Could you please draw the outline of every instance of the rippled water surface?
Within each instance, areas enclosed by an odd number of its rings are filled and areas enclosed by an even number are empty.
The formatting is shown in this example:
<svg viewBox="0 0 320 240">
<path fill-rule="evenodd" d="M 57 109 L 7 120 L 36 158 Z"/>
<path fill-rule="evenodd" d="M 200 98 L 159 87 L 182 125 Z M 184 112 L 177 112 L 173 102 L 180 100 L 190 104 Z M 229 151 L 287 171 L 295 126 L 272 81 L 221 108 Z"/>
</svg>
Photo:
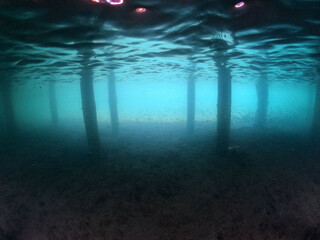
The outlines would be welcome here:
<svg viewBox="0 0 320 240">
<path fill-rule="evenodd" d="M 319 17 L 320 3 L 316 0 L 268 1 L 264 0 L 248 1 L 243 8 L 234 9 L 235 1 L 154 0 L 150 1 L 127 0 L 121 5 L 100 4 L 84 0 L 54 1 L 48 0 L 2 1 L 0 10 L 1 22 L 1 71 L 14 72 L 14 78 L 20 82 L 31 81 L 35 82 L 50 81 L 68 82 L 77 80 L 81 65 L 81 56 L 85 50 L 90 56 L 90 64 L 94 69 L 95 79 L 99 80 L 110 74 L 110 70 L 116 71 L 117 78 L 122 81 L 128 80 L 133 81 L 170 79 L 174 81 L 184 79 L 194 66 L 198 80 L 214 79 L 216 70 L 215 63 L 221 57 L 218 52 L 224 50 L 223 57 L 227 58 L 234 80 L 247 82 L 254 79 L 257 71 L 262 70 L 268 73 L 272 81 L 289 82 L 312 82 L 319 59 L 319 35 L 320 21 Z M 136 13 L 136 7 L 145 7 L 147 11 L 143 13 Z"/>
<path fill-rule="evenodd" d="M 126 1 L 120 5 L 112 5 L 106 2 L 99 3 L 88 0 L 20 0 L 10 1 L 2 0 L 0 4 L 1 30 L 0 43 L 2 81 L 9 81 L 29 86 L 30 97 L 26 96 L 29 101 L 34 101 L 31 96 L 35 95 L 45 101 L 38 89 L 47 89 L 48 82 L 65 83 L 73 83 L 74 90 L 70 85 L 61 87 L 57 94 L 76 93 L 81 72 L 84 65 L 92 69 L 95 83 L 106 82 L 108 77 L 115 76 L 119 89 L 120 109 L 122 100 L 129 104 L 125 98 L 133 99 L 140 105 L 139 98 L 148 99 L 148 94 L 154 96 L 154 105 L 160 107 L 158 114 L 168 110 L 158 105 L 157 96 L 161 99 L 162 94 L 167 90 L 168 102 L 177 101 L 176 118 L 181 119 L 183 103 L 178 106 L 186 94 L 181 87 L 185 81 L 191 77 L 197 80 L 199 89 L 198 99 L 199 119 L 212 114 L 215 96 L 206 95 L 206 90 L 211 86 L 214 93 L 214 86 L 209 85 L 217 79 L 217 62 L 224 62 L 231 71 L 232 79 L 236 90 L 236 84 L 247 84 L 249 89 L 242 88 L 248 95 L 247 99 L 254 99 L 250 87 L 263 73 L 272 84 L 303 84 L 301 89 L 305 89 L 306 101 L 312 104 L 313 96 L 309 97 L 313 88 L 304 85 L 314 85 L 319 67 L 320 3 L 316 0 L 286 0 L 255 0 L 247 1 L 243 7 L 235 8 L 236 1 L 151 0 L 153 1 L 136 0 Z M 235 96 L 246 96 L 240 91 L 234 90 L 234 106 L 239 102 Z M 130 83 L 121 85 L 121 82 L 135 82 L 137 89 L 133 92 Z M 139 13 L 135 10 L 140 7 L 146 8 L 145 12 Z M 143 109 L 140 116 L 153 113 Z M 209 83 L 201 89 L 201 81 Z M 70 107 L 64 114 L 74 111 Z M 101 103 L 97 100 L 98 111 Z M 139 111 L 134 106 L 132 111 Z M 70 91 L 62 92 L 70 87 Z M 156 83 L 154 87 L 150 82 Z M 251 107 L 247 105 L 249 112 Z"/>
</svg>

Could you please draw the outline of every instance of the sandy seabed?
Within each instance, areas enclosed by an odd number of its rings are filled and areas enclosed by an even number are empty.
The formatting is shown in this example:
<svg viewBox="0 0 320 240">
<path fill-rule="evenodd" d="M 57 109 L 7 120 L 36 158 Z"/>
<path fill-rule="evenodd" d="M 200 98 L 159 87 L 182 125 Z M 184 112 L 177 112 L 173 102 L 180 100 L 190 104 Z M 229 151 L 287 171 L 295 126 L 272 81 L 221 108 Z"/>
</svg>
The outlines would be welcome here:
<svg viewBox="0 0 320 240">
<path fill-rule="evenodd" d="M 191 137 L 181 137 L 163 134 L 157 137 L 143 133 L 139 133 L 123 136 L 108 142 L 108 151 L 102 138 L 103 157 L 99 165 L 91 163 L 86 154 L 86 145 L 82 138 L 64 139 L 59 135 L 54 137 L 38 136 L 24 140 L 16 144 L 3 145 L 0 156 L 0 240 L 8 239 L 15 240 L 220 240 L 281 240 L 320 240 L 320 161 L 303 138 L 292 134 L 270 132 L 258 133 L 250 129 L 243 129 L 235 132 L 232 137 L 232 147 L 227 156 L 217 156 L 213 150 L 214 138 L 202 134 Z"/>
</svg>

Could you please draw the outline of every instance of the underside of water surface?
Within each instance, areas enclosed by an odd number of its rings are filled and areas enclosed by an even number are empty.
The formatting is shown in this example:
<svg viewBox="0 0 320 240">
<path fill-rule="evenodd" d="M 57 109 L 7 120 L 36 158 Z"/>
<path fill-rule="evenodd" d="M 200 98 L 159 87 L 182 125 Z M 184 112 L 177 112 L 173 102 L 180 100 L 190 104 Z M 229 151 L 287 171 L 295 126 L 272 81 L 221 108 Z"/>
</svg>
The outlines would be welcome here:
<svg viewBox="0 0 320 240">
<path fill-rule="evenodd" d="M 162 0 L 0 0 L 0 240 L 242 240 L 320 240 L 320 0 L 314 0 Z"/>
</svg>

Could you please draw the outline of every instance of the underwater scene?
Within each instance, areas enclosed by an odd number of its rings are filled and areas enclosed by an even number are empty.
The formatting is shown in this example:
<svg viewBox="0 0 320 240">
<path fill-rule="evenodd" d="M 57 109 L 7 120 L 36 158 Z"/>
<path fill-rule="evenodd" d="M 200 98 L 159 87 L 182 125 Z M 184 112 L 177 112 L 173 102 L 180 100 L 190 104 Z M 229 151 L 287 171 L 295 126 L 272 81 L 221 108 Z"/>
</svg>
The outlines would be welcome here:
<svg viewBox="0 0 320 240">
<path fill-rule="evenodd" d="M 0 240 L 320 240 L 320 0 L 249 0 L 245 1 L 223 0 L 0 0 Z"/>
</svg>

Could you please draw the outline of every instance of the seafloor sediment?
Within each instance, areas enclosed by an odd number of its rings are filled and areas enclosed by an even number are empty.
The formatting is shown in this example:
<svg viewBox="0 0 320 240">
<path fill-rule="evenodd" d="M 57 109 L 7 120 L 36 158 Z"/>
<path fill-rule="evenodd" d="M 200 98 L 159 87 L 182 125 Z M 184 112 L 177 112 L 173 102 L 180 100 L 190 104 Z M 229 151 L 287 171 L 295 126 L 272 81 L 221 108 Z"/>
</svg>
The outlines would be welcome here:
<svg viewBox="0 0 320 240">
<path fill-rule="evenodd" d="M 3 147 L 0 153 L 0 229 L 4 238 L 15 240 L 103 240 L 232 240 L 268 239 L 273 240 L 313 240 L 320 239 L 320 163 L 303 137 L 292 134 L 276 133 L 272 131 L 261 133 L 246 129 L 233 133 L 233 147 L 227 156 L 219 157 L 213 152 L 214 138 L 199 135 L 191 138 L 183 137 L 169 137 L 164 134 L 157 138 L 143 134 L 121 137 L 109 142 L 109 159 L 104 148 L 103 159 L 99 165 L 91 164 L 86 157 L 85 142 L 75 139 L 62 140 L 58 137 L 39 136 Z"/>
</svg>

